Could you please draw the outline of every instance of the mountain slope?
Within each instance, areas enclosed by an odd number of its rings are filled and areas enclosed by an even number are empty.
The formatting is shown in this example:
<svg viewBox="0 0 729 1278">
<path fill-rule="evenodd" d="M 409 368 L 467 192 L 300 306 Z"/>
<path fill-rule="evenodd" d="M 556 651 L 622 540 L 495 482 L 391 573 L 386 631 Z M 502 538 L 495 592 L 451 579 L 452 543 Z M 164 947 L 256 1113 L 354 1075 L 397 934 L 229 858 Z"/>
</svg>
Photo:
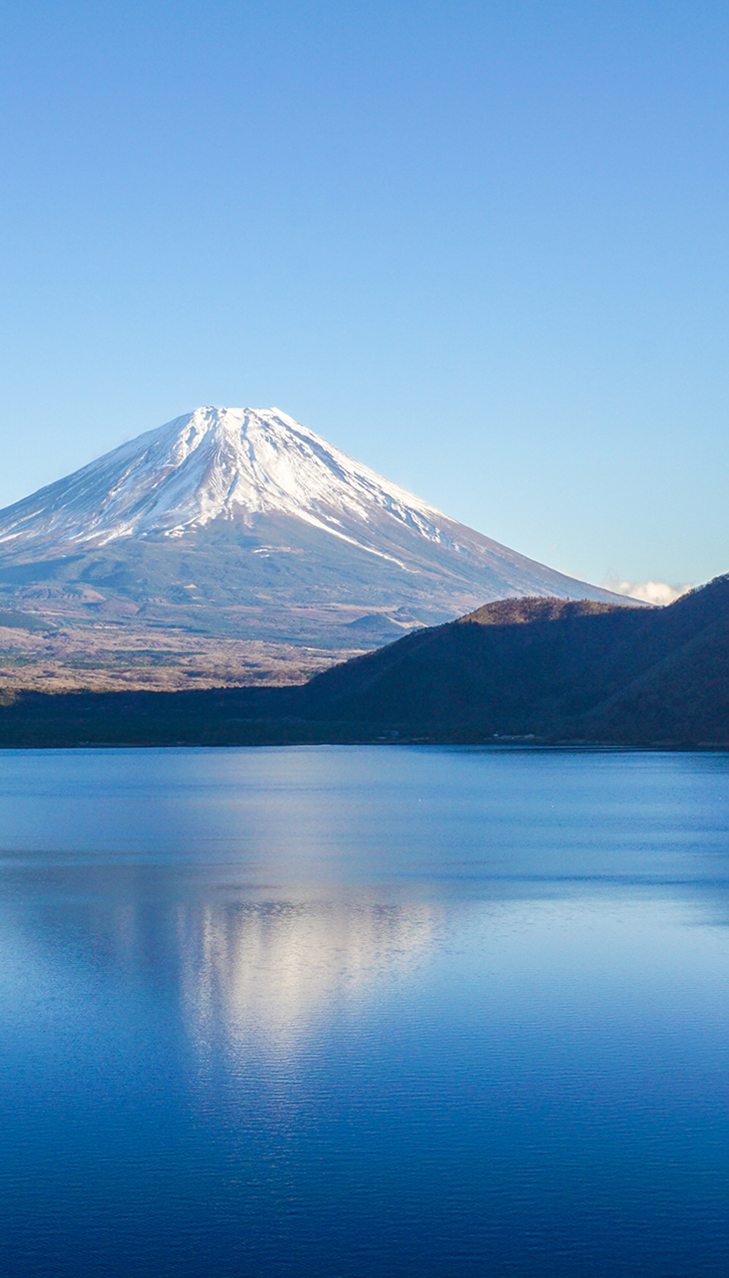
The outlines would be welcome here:
<svg viewBox="0 0 729 1278">
<path fill-rule="evenodd" d="M 0 605 L 39 610 L 61 624 L 105 623 L 155 629 L 181 627 L 200 633 L 341 652 L 371 648 L 414 626 L 445 621 L 489 600 L 530 595 L 614 601 L 610 593 L 555 572 L 460 524 L 356 462 L 281 411 L 205 407 L 169 422 L 0 512 Z"/>
<path fill-rule="evenodd" d="M 636 610 L 597 603 L 531 599 L 490 604 L 455 622 L 404 638 L 386 648 L 330 670 L 313 679 L 302 692 L 300 713 L 314 719 L 356 723 L 461 740 L 486 739 L 494 734 L 611 741 L 622 743 L 729 741 L 729 576 L 724 576 L 661 609 Z"/>
<path fill-rule="evenodd" d="M 530 599 L 492 603 L 457 621 L 402 638 L 391 646 L 327 671 L 310 682 L 305 691 L 306 713 L 316 718 L 376 724 L 408 733 L 486 737 L 495 734 L 541 734 L 551 730 L 553 723 L 586 712 L 623 685 L 621 656 L 637 642 L 639 648 L 652 619 L 649 611 L 595 602 Z"/>
<path fill-rule="evenodd" d="M 677 601 L 656 618 L 650 662 L 646 662 L 641 672 L 628 680 L 584 718 L 579 730 L 590 736 L 627 745 L 646 742 L 729 743 L 729 576 L 722 576 Z"/>
<path fill-rule="evenodd" d="M 364 545 L 374 554 L 381 554 L 364 529 L 376 513 L 386 513 L 432 542 L 448 542 L 439 525 L 443 518 L 433 508 L 354 461 L 278 410 L 220 409 L 206 407 L 179 418 L 124 445 L 78 471 L 0 513 L 0 545 L 13 540 L 92 542 L 99 546 L 124 537 L 145 537 L 156 533 L 175 537 L 218 518 L 250 520 L 266 512 L 293 516 L 336 537 L 347 538 L 346 527 L 356 527 Z"/>
</svg>

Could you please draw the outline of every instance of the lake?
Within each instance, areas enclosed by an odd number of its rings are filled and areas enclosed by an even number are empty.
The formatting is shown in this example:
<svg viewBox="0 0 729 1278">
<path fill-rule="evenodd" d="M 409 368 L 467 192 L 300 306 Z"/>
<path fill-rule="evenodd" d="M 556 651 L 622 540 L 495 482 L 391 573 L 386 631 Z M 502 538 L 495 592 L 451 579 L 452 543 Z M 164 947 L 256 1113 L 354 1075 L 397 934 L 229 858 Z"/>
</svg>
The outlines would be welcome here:
<svg viewBox="0 0 729 1278">
<path fill-rule="evenodd" d="M 729 755 L 380 746 L 343 748 L 20 751 L 0 752 L 0 1271 L 12 1278 L 284 1278 L 417 1278 L 725 1275 L 729 1236 Z"/>
</svg>

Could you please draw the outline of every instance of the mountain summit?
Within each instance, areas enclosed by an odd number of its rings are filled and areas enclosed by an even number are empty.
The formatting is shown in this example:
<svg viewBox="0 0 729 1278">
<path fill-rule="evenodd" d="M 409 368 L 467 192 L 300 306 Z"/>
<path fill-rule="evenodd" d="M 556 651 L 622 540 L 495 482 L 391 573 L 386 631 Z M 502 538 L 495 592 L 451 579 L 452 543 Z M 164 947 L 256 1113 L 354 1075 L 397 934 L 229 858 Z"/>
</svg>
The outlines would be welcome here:
<svg viewBox="0 0 729 1278">
<path fill-rule="evenodd" d="M 121 446 L 69 476 L 0 511 L 0 602 L 100 621 L 134 617 L 136 626 L 170 627 L 249 640 L 331 650 L 332 657 L 378 645 L 412 627 L 449 620 L 491 600 L 528 596 L 617 601 L 609 592 L 558 573 L 466 527 L 357 462 L 280 410 L 201 407 Z"/>
<path fill-rule="evenodd" d="M 414 557 L 426 556 L 430 565 L 436 548 L 448 553 L 449 568 L 472 579 L 480 600 L 531 594 L 570 598 L 614 599 L 610 593 L 551 570 L 459 524 L 429 505 L 352 459 L 280 410 L 201 407 L 121 446 L 73 474 L 0 512 L 0 553 L 10 548 L 36 554 L 41 547 L 53 546 L 54 553 L 103 546 L 125 539 L 185 538 L 218 520 L 252 530 L 268 527 L 276 517 L 296 521 L 412 573 Z"/>
<path fill-rule="evenodd" d="M 78 471 L 0 513 L 0 546 L 13 539 L 91 542 L 99 546 L 125 537 L 178 536 L 218 519 L 236 519 L 251 525 L 259 515 L 289 515 L 338 538 L 349 539 L 346 529 L 356 533 L 354 540 L 372 553 L 381 554 L 370 526 L 377 515 L 385 515 L 430 541 L 448 543 L 439 525 L 448 521 L 433 508 L 359 464 L 281 411 L 201 407 L 121 446 Z"/>
</svg>

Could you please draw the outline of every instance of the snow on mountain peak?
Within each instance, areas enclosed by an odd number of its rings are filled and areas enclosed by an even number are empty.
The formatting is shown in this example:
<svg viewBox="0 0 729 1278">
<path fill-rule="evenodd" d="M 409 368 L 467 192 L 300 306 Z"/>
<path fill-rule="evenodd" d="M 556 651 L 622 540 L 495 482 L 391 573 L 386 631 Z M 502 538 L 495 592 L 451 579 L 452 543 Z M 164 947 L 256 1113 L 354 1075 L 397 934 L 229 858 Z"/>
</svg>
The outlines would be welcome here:
<svg viewBox="0 0 729 1278">
<path fill-rule="evenodd" d="M 258 513 L 277 512 L 295 516 L 350 541 L 351 537 L 336 525 L 343 519 L 367 523 L 374 507 L 411 526 L 429 539 L 441 540 L 437 511 L 336 449 L 281 410 L 203 406 L 127 443 L 0 514 L 0 543 L 22 535 L 103 544 L 121 538 L 154 534 L 178 535 L 220 517 L 248 519 Z"/>
<path fill-rule="evenodd" d="M 347 596 L 406 604 L 422 597 L 431 613 L 436 604 L 444 617 L 467 611 L 488 600 L 523 595 L 550 595 L 562 598 L 616 599 L 609 592 L 568 578 L 458 523 L 356 461 L 279 409 L 221 408 L 202 406 L 126 443 L 64 478 L 0 512 L 0 549 L 5 557 L 54 562 L 117 542 L 114 556 L 124 558 L 122 543 L 189 537 L 214 521 L 231 524 L 215 542 L 229 545 L 216 568 L 223 575 L 241 573 L 244 561 L 258 581 L 251 556 L 293 552 L 301 559 L 288 561 L 283 579 L 275 566 L 264 590 L 272 598 L 307 598 L 313 589 L 335 601 Z M 236 524 L 247 529 L 241 539 Z"/>
</svg>

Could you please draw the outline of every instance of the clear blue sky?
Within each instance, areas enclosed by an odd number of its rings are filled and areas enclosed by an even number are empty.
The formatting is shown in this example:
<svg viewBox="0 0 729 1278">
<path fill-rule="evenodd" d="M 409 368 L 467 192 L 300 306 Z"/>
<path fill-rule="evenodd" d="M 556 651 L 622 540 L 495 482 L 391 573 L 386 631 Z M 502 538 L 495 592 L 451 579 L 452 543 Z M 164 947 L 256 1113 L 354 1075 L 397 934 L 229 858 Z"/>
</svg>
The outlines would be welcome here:
<svg viewBox="0 0 729 1278">
<path fill-rule="evenodd" d="M 729 569 L 727 425 L 729 11 L 724 3 L 645 3 L 389 0 L 323 2 L 196 0 L 24 4 L 11 0 L 0 19 L 2 126 L 2 375 L 0 504 L 7 504 L 136 434 L 203 403 L 281 407 L 347 451 L 461 520 L 529 555 L 582 577 L 698 582 Z"/>
</svg>

